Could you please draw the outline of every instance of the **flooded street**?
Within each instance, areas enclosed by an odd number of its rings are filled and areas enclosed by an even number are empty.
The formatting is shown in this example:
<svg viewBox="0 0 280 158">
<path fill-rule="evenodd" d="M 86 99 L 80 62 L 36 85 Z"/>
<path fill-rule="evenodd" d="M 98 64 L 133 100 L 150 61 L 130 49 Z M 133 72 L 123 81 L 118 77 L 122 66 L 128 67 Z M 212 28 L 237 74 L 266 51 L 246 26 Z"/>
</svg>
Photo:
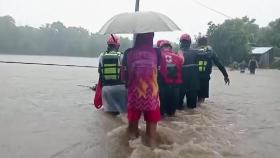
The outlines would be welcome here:
<svg viewBox="0 0 280 158">
<path fill-rule="evenodd" d="M 279 82 L 280 70 L 258 70 L 255 75 L 241 74 L 237 71 L 229 71 L 231 86 L 224 85 L 222 74 L 214 69 L 210 83 L 210 98 L 203 104 L 195 110 L 187 110 L 178 112 L 174 118 L 165 118 L 160 122 L 158 131 L 160 144 L 156 149 L 147 148 L 142 142 L 142 137 L 132 141 L 128 140 L 126 134 L 126 116 L 113 117 L 106 114 L 101 110 L 97 110 L 92 106 L 93 93 L 90 89 L 79 85 L 92 86 L 98 79 L 97 69 L 85 68 L 8 64 L 0 63 L 0 143 L 0 157 L 7 158 L 123 158 L 217 158 L 246 158 L 250 157 L 259 158 L 270 158 L 277 157 L 280 153 L 280 86 Z M 0 56 L 0 60 L 48 62 L 83 65 L 97 65 L 96 59 L 85 58 L 49 57 Z M 144 122 L 141 122 L 141 132 L 145 129 Z"/>
</svg>

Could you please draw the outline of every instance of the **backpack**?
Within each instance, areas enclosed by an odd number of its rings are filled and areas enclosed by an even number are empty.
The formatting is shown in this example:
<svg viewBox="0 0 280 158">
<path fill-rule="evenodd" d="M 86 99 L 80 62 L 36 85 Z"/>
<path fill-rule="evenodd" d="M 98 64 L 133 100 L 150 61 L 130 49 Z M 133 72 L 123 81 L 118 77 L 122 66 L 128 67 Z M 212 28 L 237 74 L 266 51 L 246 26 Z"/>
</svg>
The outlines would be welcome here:
<svg viewBox="0 0 280 158">
<path fill-rule="evenodd" d="M 170 85 L 176 84 L 175 85 L 182 83 L 182 72 L 183 60 L 181 56 L 177 54 L 176 54 L 172 51 L 165 51 L 161 52 L 161 59 L 164 61 L 161 61 L 161 66 L 159 78 L 160 83 Z"/>
</svg>

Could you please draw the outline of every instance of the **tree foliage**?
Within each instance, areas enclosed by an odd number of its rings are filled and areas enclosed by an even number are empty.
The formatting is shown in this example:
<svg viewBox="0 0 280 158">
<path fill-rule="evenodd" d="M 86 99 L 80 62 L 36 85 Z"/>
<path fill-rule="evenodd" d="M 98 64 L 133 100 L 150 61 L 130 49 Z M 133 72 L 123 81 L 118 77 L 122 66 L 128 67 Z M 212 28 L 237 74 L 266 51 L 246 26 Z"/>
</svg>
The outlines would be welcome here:
<svg viewBox="0 0 280 158">
<path fill-rule="evenodd" d="M 256 19 L 250 19 L 247 17 L 242 17 L 244 18 L 239 18 L 227 20 L 223 23 L 218 25 L 214 24 L 211 22 L 208 23 L 209 27 L 207 33 L 209 40 L 210 44 L 216 52 L 221 59 L 227 64 L 231 63 L 233 61 L 239 61 L 239 62 L 246 58 L 250 49 L 250 45 L 251 43 L 255 43 L 256 35 L 259 29 L 258 25 L 254 24 L 255 20 Z"/>
<path fill-rule="evenodd" d="M 16 26 L 15 21 L 12 17 L 8 16 L 0 17 L 0 53 L 11 54 L 21 54 L 44 55 L 54 55 L 77 56 L 85 56 L 92 57 L 96 56 L 101 52 L 105 51 L 107 46 L 106 41 L 108 36 L 91 33 L 87 30 L 83 28 L 79 27 L 67 27 L 62 23 L 58 21 L 51 24 L 47 24 L 39 28 L 35 28 L 28 26 Z M 121 50 L 123 51 L 131 46 L 131 41 L 127 38 L 121 38 Z"/>
<path fill-rule="evenodd" d="M 226 20 L 221 24 L 217 25 L 211 22 L 208 23 L 207 35 L 209 39 L 209 42 L 220 58 L 227 64 L 228 64 L 234 61 L 238 61 L 239 62 L 247 58 L 252 47 L 259 46 L 263 47 L 264 46 L 270 46 L 280 48 L 280 18 L 274 21 L 270 22 L 268 26 L 260 28 L 256 23 L 255 25 L 255 19 L 251 19 L 245 16 L 246 17 Z"/>
<path fill-rule="evenodd" d="M 261 34 L 262 32 L 262 37 L 259 39 L 264 39 L 264 41 L 267 45 L 276 47 L 280 48 L 280 18 L 278 19 L 276 19 L 276 20 L 269 23 L 268 27 L 263 28 Z"/>
<path fill-rule="evenodd" d="M 66 27 L 62 22 L 54 22 L 50 24 L 46 24 L 40 28 L 36 28 L 28 26 L 16 26 L 15 20 L 10 16 L 2 16 L 0 19 L 0 53 L 11 54 L 21 54 L 44 55 L 54 55 L 77 56 L 84 56 L 93 57 L 106 50 L 106 42 L 107 36 L 91 33 L 86 29 L 79 27 Z M 248 57 L 250 50 L 252 46 L 270 46 L 280 48 L 280 18 L 270 22 L 268 26 L 260 28 L 255 22 L 255 19 L 251 19 L 247 17 L 239 18 L 226 20 L 221 24 L 215 24 L 209 21 L 208 26 L 207 35 L 209 38 L 209 42 L 218 55 L 225 64 L 229 64 L 233 61 L 241 61 L 247 57 Z M 121 46 L 120 50 L 123 51 L 128 48 L 131 47 L 132 43 L 128 38 L 121 38 Z M 174 45 L 174 49 L 178 49 L 178 45 Z"/>
</svg>

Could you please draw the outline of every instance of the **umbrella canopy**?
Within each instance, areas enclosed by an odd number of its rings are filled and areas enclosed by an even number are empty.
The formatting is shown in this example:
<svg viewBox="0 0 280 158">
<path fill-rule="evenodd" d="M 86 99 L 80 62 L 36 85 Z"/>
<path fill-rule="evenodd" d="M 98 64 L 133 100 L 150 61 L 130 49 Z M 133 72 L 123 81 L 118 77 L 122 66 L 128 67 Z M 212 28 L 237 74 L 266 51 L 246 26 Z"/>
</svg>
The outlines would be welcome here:
<svg viewBox="0 0 280 158">
<path fill-rule="evenodd" d="M 103 25 L 99 32 L 101 34 L 106 34 L 137 33 L 158 32 L 165 31 L 171 31 L 180 30 L 180 28 L 168 17 L 167 16 L 160 13 L 149 11 L 151 12 L 143 12 L 123 13 L 119 14 L 113 17 Z"/>
</svg>

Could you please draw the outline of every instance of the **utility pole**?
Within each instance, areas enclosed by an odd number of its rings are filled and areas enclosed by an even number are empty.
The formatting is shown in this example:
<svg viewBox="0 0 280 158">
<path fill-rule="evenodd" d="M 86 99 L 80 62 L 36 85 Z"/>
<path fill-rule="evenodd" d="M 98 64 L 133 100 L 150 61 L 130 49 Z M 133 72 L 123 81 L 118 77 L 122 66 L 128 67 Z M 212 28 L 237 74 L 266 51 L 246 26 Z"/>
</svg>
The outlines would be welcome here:
<svg viewBox="0 0 280 158">
<path fill-rule="evenodd" d="M 138 12 L 139 10 L 139 4 L 140 0 L 136 0 L 135 8 L 135 12 Z"/>
<path fill-rule="evenodd" d="M 139 10 L 139 6 L 140 0 L 136 0 L 135 8 L 135 12 L 138 12 Z M 134 34 L 133 37 L 133 46 L 135 44 L 136 36 L 136 34 Z"/>
</svg>

